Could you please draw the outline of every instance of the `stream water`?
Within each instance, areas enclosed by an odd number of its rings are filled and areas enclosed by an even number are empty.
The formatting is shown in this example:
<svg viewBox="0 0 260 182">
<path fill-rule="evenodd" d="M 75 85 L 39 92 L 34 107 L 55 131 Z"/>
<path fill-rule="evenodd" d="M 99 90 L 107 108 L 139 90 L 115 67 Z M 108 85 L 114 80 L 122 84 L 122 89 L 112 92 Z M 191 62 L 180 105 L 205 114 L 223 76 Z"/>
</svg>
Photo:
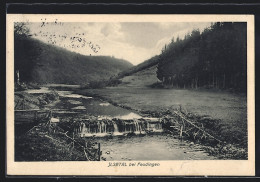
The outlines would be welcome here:
<svg viewBox="0 0 260 182">
<path fill-rule="evenodd" d="M 201 146 L 193 143 L 194 142 L 181 141 L 178 139 L 174 138 L 170 135 L 167 135 L 162 133 L 161 135 L 157 134 L 140 136 L 124 137 L 102 138 L 96 140 L 101 143 L 102 155 L 107 161 L 119 160 L 191 160 L 189 159 L 197 160 L 214 159 L 214 157 L 210 156 L 201 149 Z"/>
<path fill-rule="evenodd" d="M 102 155 L 102 159 L 107 161 L 118 160 L 187 160 L 192 159 L 205 160 L 216 159 L 212 156 L 209 156 L 202 148 L 201 146 L 187 141 L 182 141 L 169 134 L 163 133 L 162 125 L 159 118 L 144 118 L 140 115 L 129 110 L 119 107 L 117 107 L 109 103 L 96 98 L 75 94 L 71 91 L 65 90 L 57 90 L 52 86 L 59 95 L 59 100 L 51 104 L 47 105 L 47 109 L 57 110 L 55 117 L 57 118 L 64 117 L 67 112 L 77 117 L 86 115 L 95 117 L 95 120 L 83 119 L 79 127 L 79 135 L 87 140 L 93 140 L 92 136 L 95 136 L 95 141 L 101 144 Z M 27 90 L 28 93 L 36 94 L 47 93 L 51 91 L 48 87 L 41 87 L 41 89 L 35 90 Z M 134 135 L 126 135 L 131 133 Z"/>
</svg>

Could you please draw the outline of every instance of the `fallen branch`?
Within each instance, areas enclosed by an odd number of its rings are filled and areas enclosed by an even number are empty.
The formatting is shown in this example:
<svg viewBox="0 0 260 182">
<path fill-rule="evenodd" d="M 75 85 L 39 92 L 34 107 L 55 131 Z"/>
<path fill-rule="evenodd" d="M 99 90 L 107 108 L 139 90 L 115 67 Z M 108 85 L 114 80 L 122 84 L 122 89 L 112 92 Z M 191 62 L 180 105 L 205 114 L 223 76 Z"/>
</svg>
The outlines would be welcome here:
<svg viewBox="0 0 260 182">
<path fill-rule="evenodd" d="M 35 126 L 29 130 L 24 134 L 26 134 L 33 130 L 34 128 L 39 127 L 37 126 L 39 125 Z"/>
<path fill-rule="evenodd" d="M 208 133 L 204 130 L 197 126 L 193 123 L 181 115 L 175 111 L 174 112 L 175 114 L 184 120 L 188 123 L 192 125 L 193 126 L 207 135 L 212 138 L 221 143 L 222 143 L 222 141 L 216 138 L 210 134 Z"/>
<path fill-rule="evenodd" d="M 61 144 L 64 144 L 66 142 L 61 142 L 47 135 L 44 136 L 50 139 Z"/>
<path fill-rule="evenodd" d="M 179 127 L 173 126 L 169 126 L 175 129 L 180 132 L 181 130 L 180 131 Z M 186 131 L 182 130 L 182 133 L 187 134 L 185 135 L 190 136 Z M 166 130 L 173 134 L 175 132 L 173 132 L 168 129 Z"/>
<path fill-rule="evenodd" d="M 75 140 L 67 135 L 67 133 L 65 133 L 59 132 L 62 134 L 76 143 L 80 146 L 84 148 L 85 148 L 85 147 Z"/>
<path fill-rule="evenodd" d="M 85 147 L 83 150 L 86 158 L 89 162 L 91 160 L 89 159 L 87 154 L 85 150 Z"/>
<path fill-rule="evenodd" d="M 62 134 L 66 137 L 73 141 L 75 141 L 73 142 L 79 145 L 79 146 L 83 148 L 84 153 L 87 159 L 87 160 L 91 161 L 91 160 L 88 156 L 88 155 L 93 157 L 94 159 L 96 157 L 91 156 L 93 155 L 87 150 L 87 154 L 86 151 L 86 150 L 85 146 L 82 145 L 78 142 L 69 136 L 68 137 L 67 132 L 65 133 L 59 132 Z"/>
</svg>

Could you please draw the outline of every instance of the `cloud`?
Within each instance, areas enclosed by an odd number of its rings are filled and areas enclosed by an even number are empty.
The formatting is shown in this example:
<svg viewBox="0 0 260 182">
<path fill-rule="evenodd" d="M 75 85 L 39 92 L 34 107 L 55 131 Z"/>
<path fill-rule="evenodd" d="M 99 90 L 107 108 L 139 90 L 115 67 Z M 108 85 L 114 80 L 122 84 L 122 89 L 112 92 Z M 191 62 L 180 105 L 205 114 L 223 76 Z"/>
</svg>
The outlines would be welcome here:
<svg viewBox="0 0 260 182">
<path fill-rule="evenodd" d="M 164 46 L 169 44 L 172 37 L 170 35 L 169 37 L 165 37 L 159 40 L 156 45 L 154 49 L 155 49 L 156 53 L 158 53 L 159 54 Z"/>
<path fill-rule="evenodd" d="M 49 40 L 55 40 L 55 45 L 62 47 L 66 49 L 86 55 L 92 54 L 93 55 L 104 55 L 113 56 L 127 60 L 134 64 L 137 64 L 142 62 L 161 52 L 162 47 L 170 42 L 173 37 L 176 39 L 178 35 L 182 39 L 186 33 L 198 28 L 202 31 L 205 27 L 210 25 L 210 23 L 193 23 L 183 22 L 179 23 L 167 22 L 144 22 L 104 23 L 100 22 L 72 23 L 66 23 L 62 26 L 58 26 L 52 23 L 42 27 L 40 23 L 30 23 L 29 27 L 33 33 L 37 34 L 36 38 L 48 43 L 52 42 Z M 100 46 L 100 50 L 96 53 L 93 52 L 89 46 L 82 46 L 82 42 L 72 42 L 69 37 L 79 37 L 86 39 L 87 43 L 91 42 L 95 46 Z M 67 35 L 67 38 L 62 38 Z"/>
<path fill-rule="evenodd" d="M 125 32 L 125 40 L 130 44 L 140 47 L 149 48 L 153 48 L 157 41 L 163 36 L 165 32 L 160 31 L 159 27 L 157 23 L 143 22 L 137 22 L 135 23 L 130 22 L 126 23 L 122 23 L 122 31 Z"/>
</svg>

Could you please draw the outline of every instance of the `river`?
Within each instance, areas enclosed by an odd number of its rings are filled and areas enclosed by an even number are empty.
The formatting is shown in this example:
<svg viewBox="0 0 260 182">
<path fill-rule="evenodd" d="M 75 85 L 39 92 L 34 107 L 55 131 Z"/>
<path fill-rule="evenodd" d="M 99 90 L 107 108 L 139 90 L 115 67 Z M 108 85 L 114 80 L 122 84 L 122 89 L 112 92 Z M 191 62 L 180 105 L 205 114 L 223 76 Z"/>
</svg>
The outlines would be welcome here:
<svg viewBox="0 0 260 182">
<path fill-rule="evenodd" d="M 94 117 L 94 125 L 92 120 L 92 125 L 83 123 L 79 135 L 87 141 L 90 140 L 89 137 L 96 142 L 101 143 L 102 156 L 102 160 L 112 161 L 141 160 L 210 160 L 217 159 L 213 156 L 211 156 L 203 150 L 202 146 L 185 140 L 181 141 L 177 137 L 170 134 L 164 133 L 160 122 L 160 118 L 144 118 L 137 113 L 120 107 L 115 106 L 107 102 L 97 98 L 89 97 L 77 94 L 73 94 L 73 91 L 66 89 L 66 85 L 55 85 L 48 85 L 35 90 L 27 90 L 26 92 L 33 94 L 49 93 L 53 88 L 59 95 L 59 100 L 46 106 L 47 109 L 57 110 L 52 114 L 62 122 L 62 118 L 66 118 L 68 113 L 71 118 L 81 118 L 86 122 L 86 116 L 90 117 Z M 68 86 L 71 88 L 79 88 L 79 86 Z M 118 123 L 119 120 L 124 123 L 120 125 Z M 90 127 L 95 125 L 96 129 Z M 126 135 L 130 133 L 134 135 Z M 64 89 L 59 88 L 62 86 Z M 149 131 L 148 133 L 143 131 Z"/>
</svg>

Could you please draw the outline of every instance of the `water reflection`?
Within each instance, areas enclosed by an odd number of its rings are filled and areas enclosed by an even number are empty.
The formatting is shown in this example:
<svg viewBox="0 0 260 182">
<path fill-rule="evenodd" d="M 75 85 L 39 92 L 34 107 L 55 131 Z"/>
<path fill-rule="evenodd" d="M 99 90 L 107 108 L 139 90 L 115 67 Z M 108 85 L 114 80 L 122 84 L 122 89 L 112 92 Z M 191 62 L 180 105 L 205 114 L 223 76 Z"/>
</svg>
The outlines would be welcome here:
<svg viewBox="0 0 260 182">
<path fill-rule="evenodd" d="M 100 103 L 100 106 L 109 106 L 111 104 L 107 103 Z"/>
<path fill-rule="evenodd" d="M 101 118 L 106 118 L 113 119 L 111 118 L 128 119 L 138 119 L 143 117 L 133 112 L 123 108 L 119 107 L 117 107 L 107 102 L 105 102 L 99 99 L 78 94 L 74 94 L 73 91 L 61 90 L 54 90 L 59 94 L 60 100 L 60 102 L 50 106 L 49 105 L 50 109 L 59 109 L 76 110 L 80 110 L 81 113 L 83 113 L 91 115 L 98 116 Z M 53 88 L 49 89 L 48 87 L 42 87 L 39 89 L 30 89 L 25 91 L 25 92 L 33 94 L 47 93 L 52 92 Z M 58 84 L 52 85 L 54 84 L 50 85 L 55 88 L 56 85 L 56 87 L 61 86 L 65 87 L 67 85 Z M 73 85 L 70 87 L 77 87 L 77 85 L 73 86 Z"/>
<path fill-rule="evenodd" d="M 48 93 L 52 91 L 50 90 L 46 87 L 40 87 L 40 89 L 29 89 L 24 91 L 24 92 L 32 94 L 33 94 Z"/>
</svg>

